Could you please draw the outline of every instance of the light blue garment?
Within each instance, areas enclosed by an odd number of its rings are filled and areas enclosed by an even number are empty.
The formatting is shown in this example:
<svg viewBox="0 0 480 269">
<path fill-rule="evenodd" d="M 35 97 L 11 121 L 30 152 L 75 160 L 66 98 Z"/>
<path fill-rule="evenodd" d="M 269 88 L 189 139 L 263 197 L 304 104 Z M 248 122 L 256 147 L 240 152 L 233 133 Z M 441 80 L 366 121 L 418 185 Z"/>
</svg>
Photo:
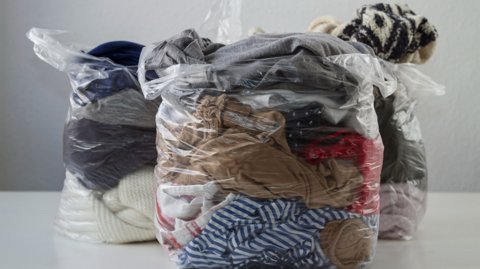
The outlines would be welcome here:
<svg viewBox="0 0 480 269">
<path fill-rule="evenodd" d="M 378 231 L 378 215 L 364 216 L 333 208 L 309 209 L 304 203 L 285 199 L 263 200 L 252 198 L 245 196 L 240 196 L 223 209 L 214 214 L 208 225 L 198 237 L 192 241 L 178 257 L 178 265 L 185 268 L 240 268 L 253 263 L 258 264 L 291 267 L 327 267 L 332 265 L 331 261 L 326 257 L 321 248 L 320 241 L 320 231 L 325 227 L 326 223 L 333 220 L 359 218 L 363 220 L 367 226 L 373 229 L 375 238 Z"/>
</svg>

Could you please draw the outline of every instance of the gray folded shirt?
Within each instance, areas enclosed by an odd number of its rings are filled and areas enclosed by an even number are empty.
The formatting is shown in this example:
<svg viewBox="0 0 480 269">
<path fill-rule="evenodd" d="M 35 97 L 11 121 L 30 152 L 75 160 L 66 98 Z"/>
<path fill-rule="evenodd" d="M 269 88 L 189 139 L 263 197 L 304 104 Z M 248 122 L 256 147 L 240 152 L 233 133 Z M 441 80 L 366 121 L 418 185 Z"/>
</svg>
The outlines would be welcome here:
<svg viewBox="0 0 480 269">
<path fill-rule="evenodd" d="M 133 89 L 125 89 L 113 95 L 103 98 L 97 100 L 84 106 L 73 105 L 70 112 L 72 118 L 80 119 L 83 118 L 102 123 L 117 125 L 126 125 L 142 127 L 148 127 L 155 128 L 155 116 L 162 99 L 147 100 L 143 97 L 142 93 Z"/>
</svg>

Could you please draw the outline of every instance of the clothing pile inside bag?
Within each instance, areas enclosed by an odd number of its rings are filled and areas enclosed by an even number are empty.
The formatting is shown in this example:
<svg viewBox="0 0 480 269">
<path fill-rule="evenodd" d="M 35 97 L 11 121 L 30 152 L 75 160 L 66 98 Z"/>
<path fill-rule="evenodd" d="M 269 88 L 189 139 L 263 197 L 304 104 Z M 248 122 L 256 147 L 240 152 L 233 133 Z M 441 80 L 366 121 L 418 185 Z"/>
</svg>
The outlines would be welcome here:
<svg viewBox="0 0 480 269">
<path fill-rule="evenodd" d="M 138 61 L 143 45 L 124 41 L 107 42 L 92 49 L 78 48 L 72 45 L 64 45 L 55 40 L 53 36 L 63 31 L 45 30 L 33 28 L 26 35 L 35 43 L 34 50 L 39 57 L 59 70 L 67 73 L 72 87 L 69 110 L 65 124 L 63 142 L 63 158 L 66 169 L 66 177 L 54 228 L 57 232 L 79 240 L 107 243 L 125 243 L 155 239 L 154 214 L 155 189 L 154 168 L 157 156 L 155 145 L 156 133 L 154 118 L 162 99 L 148 100 L 144 98 L 136 76 Z M 157 78 L 153 72 L 148 74 Z"/>
<path fill-rule="evenodd" d="M 392 239 L 411 239 L 425 213 L 426 207 L 427 179 L 427 168 L 425 148 L 418 119 L 415 112 L 418 98 L 427 95 L 442 95 L 445 91 L 444 86 L 437 84 L 430 78 L 418 71 L 414 64 L 425 64 L 433 55 L 438 42 L 438 33 L 434 26 L 424 17 L 415 13 L 406 4 L 377 4 L 363 6 L 357 10 L 355 18 L 351 22 L 342 23 L 333 16 L 321 16 L 313 21 L 306 32 L 315 32 L 331 34 L 343 40 L 361 42 L 371 47 L 379 58 L 386 60 L 398 80 L 398 86 L 395 92 L 389 96 L 384 96 L 375 90 L 375 108 L 378 118 L 380 132 L 385 148 L 381 178 L 380 195 L 381 201 L 379 238 Z M 260 27 L 252 27 L 249 31 L 250 35 L 265 33 Z"/>
<path fill-rule="evenodd" d="M 313 33 L 297 34 L 270 34 L 256 35 L 229 45 L 214 43 L 199 36 L 195 30 L 189 29 L 155 46 L 148 46 L 143 50 L 139 65 L 139 80 L 148 99 L 161 97 L 163 101 L 156 116 L 158 161 L 154 174 L 158 183 L 155 223 L 158 239 L 181 268 L 243 268 L 258 265 L 305 267 L 322 267 L 355 268 L 371 261 L 375 248 L 378 230 L 379 188 L 383 149 L 374 108 L 374 83 L 386 94 L 395 89 L 396 81 L 367 45 L 344 41 L 326 34 Z M 141 76 L 148 71 L 155 71 L 160 79 L 147 81 Z"/>
<path fill-rule="evenodd" d="M 427 170 L 424 144 L 415 110 L 418 97 L 427 94 L 442 95 L 445 89 L 417 70 L 413 64 L 423 64 L 431 58 L 438 40 L 436 29 L 427 19 L 412 12 L 406 5 L 381 4 L 362 6 L 352 22 L 342 23 L 330 15 L 316 19 L 306 32 L 268 34 L 256 26 L 249 31 L 250 37 L 241 40 L 240 0 L 217 0 L 199 31 L 187 29 L 168 39 L 146 46 L 126 41 L 115 41 L 89 47 L 60 43 L 53 37 L 65 31 L 32 28 L 27 34 L 38 57 L 69 77 L 71 88 L 68 113 L 64 128 L 63 153 L 66 176 L 55 224 L 56 232 L 75 239 L 95 243 L 125 243 L 158 240 L 174 263 L 180 268 L 360 268 L 372 261 L 378 238 L 410 239 L 426 211 Z M 215 37 L 200 33 L 216 33 Z"/>
</svg>

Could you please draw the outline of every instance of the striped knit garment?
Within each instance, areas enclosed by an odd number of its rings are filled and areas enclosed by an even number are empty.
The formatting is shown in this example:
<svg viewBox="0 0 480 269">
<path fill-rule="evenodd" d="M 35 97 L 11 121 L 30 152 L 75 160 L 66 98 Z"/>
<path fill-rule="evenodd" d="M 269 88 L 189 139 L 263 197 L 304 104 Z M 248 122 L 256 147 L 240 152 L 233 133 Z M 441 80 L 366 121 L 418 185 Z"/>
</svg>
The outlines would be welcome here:
<svg viewBox="0 0 480 269">
<path fill-rule="evenodd" d="M 388 61 L 395 62 L 411 62 L 411 59 L 407 61 L 401 58 L 415 53 L 438 39 L 438 33 L 434 26 L 424 17 L 415 13 L 405 4 L 388 4 L 380 3 L 373 5 L 366 5 L 357 10 L 356 18 L 349 23 L 343 24 L 332 32 L 340 38 L 347 41 L 357 41 L 368 45 L 373 48 L 377 56 Z M 423 63 L 430 58 L 434 50 L 434 43 L 430 49 L 420 51 L 420 60 L 415 61 L 415 63 Z"/>
<path fill-rule="evenodd" d="M 190 243 L 178 257 L 177 264 L 183 268 L 244 268 L 255 264 L 305 268 L 306 267 L 325 267 L 332 266 L 332 262 L 323 253 L 320 243 L 320 232 L 330 220 L 361 218 L 373 231 L 375 239 L 378 232 L 378 215 L 364 216 L 333 208 L 311 209 L 307 208 L 304 203 L 284 199 L 266 200 L 261 200 L 244 196 L 239 196 L 223 209 L 215 213 L 205 229 L 200 235 Z"/>
</svg>

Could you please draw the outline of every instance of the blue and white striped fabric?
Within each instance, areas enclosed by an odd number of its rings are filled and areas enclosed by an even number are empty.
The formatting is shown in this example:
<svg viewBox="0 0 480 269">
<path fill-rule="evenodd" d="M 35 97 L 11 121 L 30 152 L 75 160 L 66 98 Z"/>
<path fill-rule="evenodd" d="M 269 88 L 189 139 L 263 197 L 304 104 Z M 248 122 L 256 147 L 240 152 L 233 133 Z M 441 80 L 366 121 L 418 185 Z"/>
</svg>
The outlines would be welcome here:
<svg viewBox="0 0 480 269">
<path fill-rule="evenodd" d="M 207 226 L 199 236 L 190 243 L 178 257 L 178 266 L 185 268 L 240 268 L 252 264 L 258 264 L 294 267 L 327 267 L 333 264 L 323 253 L 320 243 L 320 231 L 324 228 L 326 223 L 333 220 L 359 218 L 363 220 L 367 226 L 373 229 L 375 237 L 378 231 L 378 215 L 364 216 L 333 208 L 311 209 L 307 208 L 304 203 L 282 199 L 268 200 L 262 200 L 244 196 L 239 196 L 227 206 L 215 213 Z"/>
</svg>

